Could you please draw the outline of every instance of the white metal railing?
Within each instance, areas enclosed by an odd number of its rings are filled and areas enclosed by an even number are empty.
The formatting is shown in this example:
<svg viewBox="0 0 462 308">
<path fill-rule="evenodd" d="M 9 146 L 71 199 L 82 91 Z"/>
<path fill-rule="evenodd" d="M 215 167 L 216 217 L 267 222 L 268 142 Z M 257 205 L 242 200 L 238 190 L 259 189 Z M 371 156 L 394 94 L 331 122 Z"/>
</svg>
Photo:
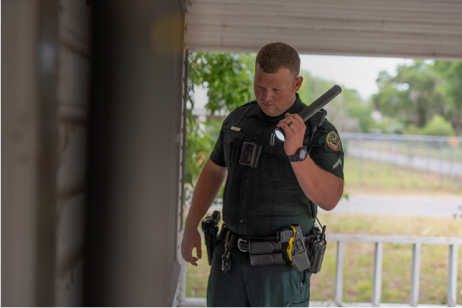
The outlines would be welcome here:
<svg viewBox="0 0 462 308">
<path fill-rule="evenodd" d="M 383 246 L 384 243 L 403 244 L 413 244 L 413 250 L 410 301 L 409 306 L 417 307 L 418 302 L 420 275 L 420 266 L 421 244 L 428 244 L 449 245 L 449 251 L 448 281 L 447 290 L 447 306 L 456 307 L 457 287 L 457 269 L 458 245 L 462 243 L 462 238 L 432 237 L 413 237 L 391 236 L 359 235 L 335 234 L 327 235 L 327 241 L 337 241 L 336 280 L 335 295 L 334 300 L 336 305 L 343 306 L 361 306 L 368 305 L 377 306 L 381 305 Z M 374 273 L 373 280 L 373 293 L 371 303 L 367 303 L 347 304 L 343 302 L 343 272 L 344 246 L 345 242 L 371 242 L 375 243 Z M 382 304 L 396 306 L 392 304 Z"/>
<path fill-rule="evenodd" d="M 334 302 L 311 302 L 310 305 L 315 306 L 387 306 L 396 307 L 409 306 L 414 307 L 418 306 L 418 302 L 420 278 L 420 262 L 421 248 L 422 244 L 441 245 L 449 245 L 449 251 L 448 281 L 447 288 L 447 306 L 452 307 L 456 307 L 457 293 L 457 273 L 458 245 L 462 245 L 462 238 L 434 237 L 414 237 L 392 236 L 366 235 L 334 234 L 327 234 L 327 241 L 332 242 L 337 242 L 336 268 L 335 289 Z M 371 303 L 343 303 L 343 272 L 344 252 L 345 242 L 370 242 L 375 243 L 374 276 L 373 277 L 373 293 Z M 381 303 L 382 275 L 383 249 L 384 243 L 403 244 L 413 244 L 413 250 L 410 300 L 409 304 L 397 304 Z M 206 298 L 199 298 L 185 297 L 183 292 L 180 302 L 180 306 L 206 306 Z M 438 305 L 426 305 L 424 306 L 438 307 Z"/>
</svg>

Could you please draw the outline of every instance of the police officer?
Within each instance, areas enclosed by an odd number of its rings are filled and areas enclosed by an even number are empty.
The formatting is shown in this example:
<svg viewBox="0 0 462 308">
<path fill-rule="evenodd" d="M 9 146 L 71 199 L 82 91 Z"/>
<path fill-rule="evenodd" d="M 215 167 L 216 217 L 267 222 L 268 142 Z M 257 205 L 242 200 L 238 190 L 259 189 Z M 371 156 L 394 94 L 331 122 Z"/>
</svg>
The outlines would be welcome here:
<svg viewBox="0 0 462 308">
<path fill-rule="evenodd" d="M 195 189 L 189 214 L 186 221 L 181 249 L 183 258 L 194 265 L 202 257 L 201 240 L 197 227 L 218 193 L 225 178 L 226 182 L 223 200 L 223 219 L 229 230 L 238 235 L 252 238 L 275 236 L 277 232 L 294 224 L 299 224 L 305 236 L 310 231 L 314 224 L 310 201 L 329 212 L 336 206 L 343 193 L 343 150 L 337 130 L 327 120 L 317 129 L 311 142 L 311 151 L 307 158 L 303 155 L 310 143 L 312 128 L 302 120 L 298 113 L 306 107 L 301 101 L 298 92 L 304 79 L 299 75 L 300 61 L 298 53 L 285 43 L 273 43 L 265 46 L 258 53 L 255 67 L 254 90 L 256 100 L 237 108 L 224 121 L 219 138 L 209 159 L 202 170 Z M 207 306 L 308 306 L 310 295 L 310 274 L 305 271 L 300 273 L 291 268 L 290 264 L 275 264 L 264 266 L 251 266 L 249 259 L 249 253 L 236 248 L 230 250 L 230 270 L 222 271 L 222 256 L 225 251 L 224 241 L 220 241 L 214 251 L 207 293 Z M 255 167 L 240 163 L 242 148 L 245 142 L 262 148 Z M 275 127 L 283 128 L 286 137 L 284 143 L 274 136 Z M 191 254 L 196 247 L 197 258 Z"/>
</svg>

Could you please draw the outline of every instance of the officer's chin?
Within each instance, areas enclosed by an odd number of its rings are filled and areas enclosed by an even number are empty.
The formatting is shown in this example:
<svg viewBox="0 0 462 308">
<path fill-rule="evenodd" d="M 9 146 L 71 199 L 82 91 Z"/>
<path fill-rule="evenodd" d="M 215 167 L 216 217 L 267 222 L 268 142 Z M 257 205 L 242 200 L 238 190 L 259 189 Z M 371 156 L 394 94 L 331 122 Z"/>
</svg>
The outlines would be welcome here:
<svg viewBox="0 0 462 308">
<path fill-rule="evenodd" d="M 274 117 L 278 116 L 281 114 L 276 114 L 275 106 L 272 104 L 259 103 L 259 105 L 261 109 L 267 116 Z"/>
</svg>

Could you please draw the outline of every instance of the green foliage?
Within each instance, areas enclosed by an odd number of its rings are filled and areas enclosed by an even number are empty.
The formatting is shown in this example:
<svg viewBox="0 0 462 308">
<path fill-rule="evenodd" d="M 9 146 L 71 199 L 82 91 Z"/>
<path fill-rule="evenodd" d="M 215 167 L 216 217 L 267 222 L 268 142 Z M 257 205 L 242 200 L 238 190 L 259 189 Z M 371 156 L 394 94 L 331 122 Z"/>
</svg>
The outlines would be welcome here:
<svg viewBox="0 0 462 308">
<path fill-rule="evenodd" d="M 208 102 L 205 107 L 208 113 L 215 114 L 219 111 L 224 110 L 230 111 L 251 100 L 253 93 L 253 78 L 255 61 L 254 57 L 248 54 L 192 52 L 188 58 L 188 103 L 186 131 L 185 180 L 186 199 L 190 198 L 198 177 L 212 151 L 222 124 L 222 120 L 210 119 L 203 123 L 199 123 L 197 117 L 191 114 L 195 104 L 193 95 L 197 86 L 207 87 Z M 222 196 L 221 192 L 218 197 Z"/>
<path fill-rule="evenodd" d="M 462 132 L 462 62 L 454 62 L 436 61 L 433 67 L 434 72 L 439 78 L 437 90 L 440 96 L 444 98 L 444 108 L 442 113 L 446 119 L 450 119 L 455 130 L 459 136 Z"/>
<path fill-rule="evenodd" d="M 384 71 L 379 74 L 377 81 L 379 92 L 373 96 L 372 100 L 376 108 L 385 116 L 392 118 L 406 128 L 404 132 L 408 134 L 431 134 L 446 135 L 452 130 L 439 119 L 429 128 L 423 129 L 434 117 L 434 115 L 439 115 L 451 122 L 456 134 L 460 134 L 462 130 L 462 62 L 449 62 L 439 61 L 433 62 L 415 61 L 414 63 L 397 66 L 397 73 L 394 77 Z"/>
<path fill-rule="evenodd" d="M 353 119 L 357 119 L 359 126 L 361 132 L 365 133 L 369 133 L 374 126 L 375 122 L 371 116 L 373 110 L 373 106 L 368 99 L 368 101 L 362 101 L 359 97 L 357 91 L 355 90 L 346 89 L 344 92 L 345 101 L 346 103 L 349 116 Z M 347 131 L 354 132 L 351 129 Z"/>
<path fill-rule="evenodd" d="M 410 135 L 416 135 L 439 136 L 454 136 L 454 130 L 450 122 L 446 120 L 440 115 L 434 115 L 431 121 L 430 121 L 421 129 L 414 125 L 410 125 L 407 129 L 404 130 L 404 133 Z"/>
<path fill-rule="evenodd" d="M 188 110 L 189 117 L 188 118 L 193 120 L 196 125 L 188 125 L 186 140 L 186 154 L 185 177 L 185 182 L 193 186 L 194 185 L 201 170 L 213 149 L 215 143 L 221 126 L 221 121 L 213 119 L 208 119 L 205 123 L 197 124 L 197 117 L 192 115 L 190 110 Z"/>
<path fill-rule="evenodd" d="M 217 111 L 224 109 L 230 111 L 246 103 L 252 99 L 253 95 L 253 80 L 255 61 L 255 57 L 244 53 L 217 53 L 195 52 L 190 54 L 189 59 L 189 67 L 188 76 L 192 86 L 190 91 L 194 92 L 194 86 L 205 85 L 208 89 L 207 95 L 209 100 L 205 107 L 213 114 Z M 192 109 L 194 106 L 194 102 L 192 102 Z"/>
<path fill-rule="evenodd" d="M 408 135 L 423 135 L 422 133 L 422 129 L 418 127 L 414 124 L 411 124 L 403 130 L 403 134 Z"/>
<path fill-rule="evenodd" d="M 437 106 L 436 102 L 436 79 L 429 65 L 423 61 L 416 61 L 409 65 L 405 64 L 397 66 L 397 75 L 393 77 L 384 71 L 380 72 L 377 82 L 379 89 L 379 93 L 373 96 L 373 100 L 377 109 L 381 111 L 384 115 L 394 117 L 405 123 L 413 123 L 419 127 L 423 127 L 433 114 L 434 107 Z"/>
<path fill-rule="evenodd" d="M 403 132 L 404 126 L 403 122 L 395 118 L 387 116 L 383 116 L 381 121 L 380 123 L 376 123 L 372 125 L 375 129 L 376 130 L 378 129 L 380 133 L 391 134 L 399 134 Z"/>
</svg>

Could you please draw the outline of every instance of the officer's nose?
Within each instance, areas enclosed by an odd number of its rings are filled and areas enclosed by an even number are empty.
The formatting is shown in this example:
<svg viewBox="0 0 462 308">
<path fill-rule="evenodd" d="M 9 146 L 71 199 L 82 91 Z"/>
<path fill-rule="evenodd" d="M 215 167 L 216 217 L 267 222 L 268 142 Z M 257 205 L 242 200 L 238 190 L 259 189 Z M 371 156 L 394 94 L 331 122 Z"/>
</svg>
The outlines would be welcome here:
<svg viewBox="0 0 462 308">
<path fill-rule="evenodd" d="M 263 98 L 265 102 L 267 102 L 271 100 L 272 96 L 271 92 L 267 90 L 264 90 L 263 95 L 264 97 Z"/>
</svg>

